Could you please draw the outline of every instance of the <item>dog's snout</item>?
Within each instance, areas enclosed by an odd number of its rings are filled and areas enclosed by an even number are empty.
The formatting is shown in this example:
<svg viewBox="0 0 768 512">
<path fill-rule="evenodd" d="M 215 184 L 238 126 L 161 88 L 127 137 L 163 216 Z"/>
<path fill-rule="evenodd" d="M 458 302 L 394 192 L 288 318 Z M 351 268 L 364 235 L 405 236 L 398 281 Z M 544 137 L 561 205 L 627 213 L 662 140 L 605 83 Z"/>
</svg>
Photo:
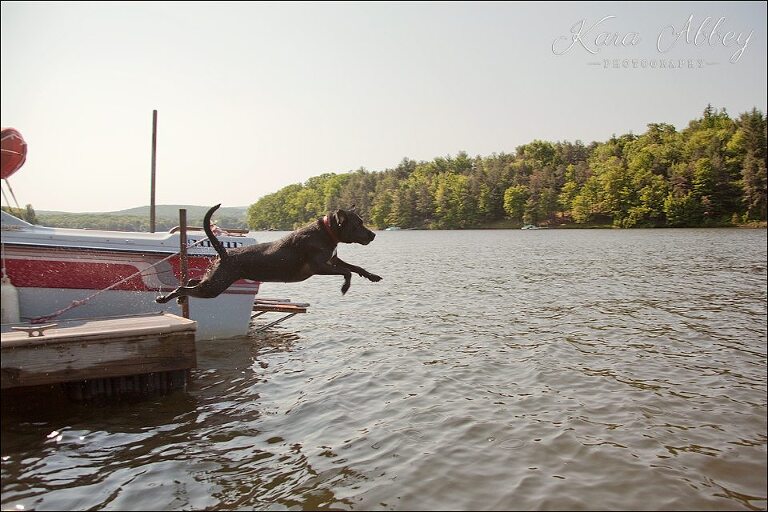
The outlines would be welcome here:
<svg viewBox="0 0 768 512">
<path fill-rule="evenodd" d="M 363 245 L 367 245 L 373 241 L 375 237 L 375 235 L 371 230 L 365 229 L 364 232 L 360 232 L 359 234 L 358 243 L 362 244 Z"/>
</svg>

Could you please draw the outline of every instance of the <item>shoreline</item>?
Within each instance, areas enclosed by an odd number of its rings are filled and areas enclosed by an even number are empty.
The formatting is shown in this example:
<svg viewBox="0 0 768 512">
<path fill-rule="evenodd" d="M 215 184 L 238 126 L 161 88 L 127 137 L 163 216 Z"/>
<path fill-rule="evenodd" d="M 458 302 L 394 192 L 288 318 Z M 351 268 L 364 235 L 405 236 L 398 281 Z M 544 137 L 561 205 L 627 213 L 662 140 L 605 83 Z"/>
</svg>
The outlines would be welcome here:
<svg viewBox="0 0 768 512">
<path fill-rule="evenodd" d="M 533 230 L 575 230 L 579 229 L 590 230 L 626 230 L 649 229 L 667 230 L 672 229 L 768 229 L 768 222 L 764 221 L 755 221 L 743 224 L 723 224 L 699 226 L 640 226 L 628 228 L 624 228 L 608 224 L 563 224 L 551 226 L 539 226 Z M 522 225 L 518 223 L 509 223 L 495 222 L 490 224 L 461 228 L 408 227 L 389 231 L 437 231 L 441 230 L 450 231 L 481 230 L 522 230 Z M 376 228 L 377 231 L 386 231 L 386 228 Z M 264 231 L 258 229 L 254 231 Z"/>
</svg>

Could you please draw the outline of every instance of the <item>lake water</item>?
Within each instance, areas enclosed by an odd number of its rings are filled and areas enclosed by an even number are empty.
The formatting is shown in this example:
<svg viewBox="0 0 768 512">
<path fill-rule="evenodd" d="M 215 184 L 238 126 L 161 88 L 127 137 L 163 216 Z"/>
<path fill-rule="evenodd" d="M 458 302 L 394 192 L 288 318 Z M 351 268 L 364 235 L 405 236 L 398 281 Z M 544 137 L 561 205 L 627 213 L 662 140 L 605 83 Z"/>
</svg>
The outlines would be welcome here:
<svg viewBox="0 0 768 512">
<path fill-rule="evenodd" d="M 353 276 L 352 289 L 342 297 L 340 276 L 317 276 L 298 284 L 264 284 L 260 295 L 312 303 L 308 312 L 260 335 L 198 344 L 198 365 L 190 391 L 139 402 L 103 406 L 48 404 L 21 411 L 4 403 L 2 423 L 2 508 L 47 510 L 318 509 L 379 510 L 766 510 L 766 355 L 766 230 L 711 230 L 382 231 L 369 247 L 340 245 L 338 256 L 384 277 L 378 284 Z M 258 233 L 263 242 L 281 233 Z"/>
</svg>

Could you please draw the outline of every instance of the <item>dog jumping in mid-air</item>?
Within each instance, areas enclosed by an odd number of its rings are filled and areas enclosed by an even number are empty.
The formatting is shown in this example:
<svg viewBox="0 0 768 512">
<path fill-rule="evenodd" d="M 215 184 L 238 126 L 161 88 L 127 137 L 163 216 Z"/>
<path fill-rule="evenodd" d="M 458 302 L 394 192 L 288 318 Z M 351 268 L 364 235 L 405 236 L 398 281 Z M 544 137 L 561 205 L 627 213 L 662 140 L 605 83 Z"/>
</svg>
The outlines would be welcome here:
<svg viewBox="0 0 768 512">
<path fill-rule="evenodd" d="M 373 282 L 379 282 L 382 278 L 362 268 L 342 261 L 337 255 L 336 247 L 340 243 L 357 243 L 366 245 L 375 239 L 375 234 L 367 228 L 353 206 L 350 210 L 338 209 L 309 225 L 295 231 L 276 241 L 231 249 L 225 249 L 210 228 L 211 217 L 221 204 L 210 208 L 204 217 L 203 228 L 219 257 L 212 265 L 202 279 L 189 281 L 186 286 L 181 286 L 169 294 L 157 297 L 155 302 L 166 303 L 173 299 L 188 296 L 200 298 L 214 298 L 223 292 L 236 281 L 246 279 L 263 282 L 300 282 L 314 275 L 341 275 L 345 279 L 340 291 L 344 294 L 350 289 L 352 271 Z"/>
</svg>

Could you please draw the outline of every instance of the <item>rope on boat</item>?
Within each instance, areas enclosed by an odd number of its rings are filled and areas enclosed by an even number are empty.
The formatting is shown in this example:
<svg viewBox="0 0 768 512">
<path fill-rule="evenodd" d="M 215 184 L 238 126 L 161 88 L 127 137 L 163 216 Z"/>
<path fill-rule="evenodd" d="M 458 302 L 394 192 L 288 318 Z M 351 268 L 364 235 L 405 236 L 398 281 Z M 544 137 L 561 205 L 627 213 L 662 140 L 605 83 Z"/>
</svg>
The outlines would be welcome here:
<svg viewBox="0 0 768 512">
<path fill-rule="evenodd" d="M 6 177 L 4 180 L 9 189 L 10 193 L 14 200 L 17 209 L 21 209 L 11 186 L 10 183 Z M 7 196 L 5 196 L 5 192 L 3 189 L 3 196 L 4 196 L 9 207 L 10 209 L 10 203 L 8 200 Z"/>
<path fill-rule="evenodd" d="M 67 306 L 47 315 L 31 318 L 29 321 L 30 324 L 39 324 L 47 322 L 70 310 L 85 304 L 103 292 L 110 290 L 131 279 L 142 274 L 159 265 L 179 255 L 181 251 L 179 251 L 151 265 L 147 268 L 134 273 L 124 278 L 101 290 L 97 291 L 84 299 L 74 300 Z M 208 240 L 207 237 L 187 245 L 187 250 Z"/>
</svg>

